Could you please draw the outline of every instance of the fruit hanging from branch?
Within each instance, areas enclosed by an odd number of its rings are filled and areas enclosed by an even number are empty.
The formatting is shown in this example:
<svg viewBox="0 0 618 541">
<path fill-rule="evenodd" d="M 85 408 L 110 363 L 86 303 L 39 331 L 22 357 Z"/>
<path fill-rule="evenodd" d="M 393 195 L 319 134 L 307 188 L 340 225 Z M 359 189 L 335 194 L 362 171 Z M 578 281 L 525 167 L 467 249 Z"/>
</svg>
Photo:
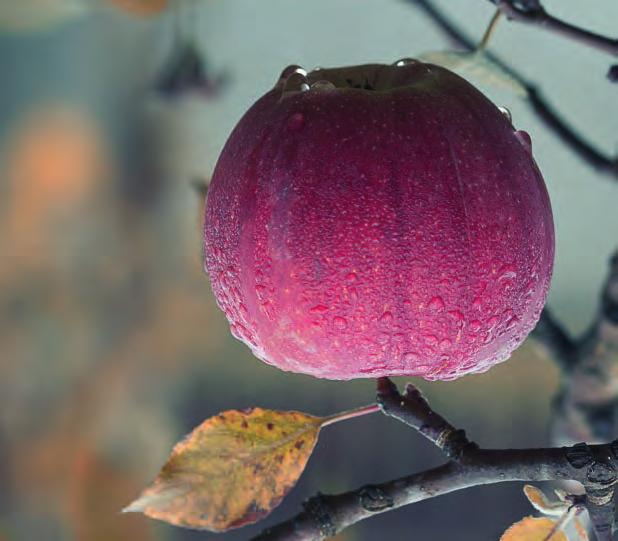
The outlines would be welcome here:
<svg viewBox="0 0 618 541">
<path fill-rule="evenodd" d="M 333 379 L 405 375 L 444 380 L 486 370 L 509 357 L 536 324 L 547 296 L 554 256 L 554 230 L 548 194 L 532 155 L 529 135 L 515 129 L 499 108 L 463 79 L 442 67 L 407 59 L 391 65 L 364 65 L 307 72 L 296 66 L 285 69 L 276 86 L 253 105 L 234 129 L 219 159 L 208 194 L 205 225 L 205 262 L 219 306 L 224 310 L 234 335 L 246 343 L 260 359 L 285 370 Z"/>
</svg>

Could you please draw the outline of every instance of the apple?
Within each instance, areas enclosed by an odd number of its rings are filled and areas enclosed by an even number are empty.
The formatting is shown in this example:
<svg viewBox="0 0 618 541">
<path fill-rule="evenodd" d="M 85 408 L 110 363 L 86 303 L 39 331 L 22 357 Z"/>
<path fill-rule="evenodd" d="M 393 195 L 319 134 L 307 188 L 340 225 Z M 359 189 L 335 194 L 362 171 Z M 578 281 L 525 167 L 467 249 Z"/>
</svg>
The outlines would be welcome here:
<svg viewBox="0 0 618 541">
<path fill-rule="evenodd" d="M 205 220 L 205 264 L 218 303 L 229 320 L 233 334 L 247 344 L 258 358 L 283 370 L 336 379 L 406 375 L 445 380 L 484 371 L 507 358 L 535 326 L 547 296 L 553 267 L 554 229 L 548 192 L 532 155 L 529 135 L 514 129 L 508 117 L 476 88 L 447 69 L 413 60 L 403 60 L 391 65 L 364 65 L 307 72 L 295 65 L 285 69 L 277 84 L 248 110 L 231 134 L 219 158 L 208 193 Z"/>
</svg>

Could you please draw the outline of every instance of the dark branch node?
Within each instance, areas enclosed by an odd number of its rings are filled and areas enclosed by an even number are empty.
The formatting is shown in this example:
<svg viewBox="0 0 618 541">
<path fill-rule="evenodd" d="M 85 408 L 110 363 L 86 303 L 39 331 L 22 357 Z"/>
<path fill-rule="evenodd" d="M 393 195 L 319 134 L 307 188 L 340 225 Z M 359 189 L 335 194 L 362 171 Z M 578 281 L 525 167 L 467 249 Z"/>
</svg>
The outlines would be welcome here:
<svg viewBox="0 0 618 541">
<path fill-rule="evenodd" d="M 381 511 L 394 506 L 394 500 L 379 487 L 373 485 L 369 485 L 362 488 L 359 493 L 359 501 L 362 508 L 368 511 L 373 512 Z"/>
<path fill-rule="evenodd" d="M 318 527 L 320 534 L 324 537 L 331 537 L 336 535 L 337 531 L 330 513 L 330 509 L 326 503 L 326 498 L 320 492 L 318 494 L 310 498 L 303 503 L 303 507 L 306 513 L 313 518 Z"/>
<path fill-rule="evenodd" d="M 458 461 L 463 457 L 465 453 L 479 448 L 477 444 L 468 440 L 465 430 L 459 429 L 458 430 L 452 431 L 444 443 L 441 447 L 443 451 L 449 459 Z"/>
<path fill-rule="evenodd" d="M 566 456 L 567 460 L 572 467 L 576 469 L 580 469 L 592 463 L 594 459 L 590 446 L 585 443 L 578 443 L 571 447 L 565 448 Z"/>
<path fill-rule="evenodd" d="M 591 483 L 604 486 L 616 484 L 617 476 L 616 471 L 613 465 L 608 462 L 602 461 L 596 462 L 595 460 L 589 468 L 587 474 L 587 480 Z"/>
</svg>

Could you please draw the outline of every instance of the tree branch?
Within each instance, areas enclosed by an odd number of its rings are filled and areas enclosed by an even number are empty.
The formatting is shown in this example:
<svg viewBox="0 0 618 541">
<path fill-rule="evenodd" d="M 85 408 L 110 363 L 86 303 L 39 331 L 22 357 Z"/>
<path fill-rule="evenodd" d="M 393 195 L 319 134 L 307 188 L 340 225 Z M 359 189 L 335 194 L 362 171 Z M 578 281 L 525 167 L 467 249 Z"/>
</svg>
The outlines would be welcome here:
<svg viewBox="0 0 618 541">
<path fill-rule="evenodd" d="M 527 103 L 533 112 L 558 139 L 581 159 L 599 172 L 618 179 L 618 157 L 606 155 L 596 148 L 572 127 L 548 102 L 534 84 L 494 54 L 487 52 L 487 56 L 516 79 L 526 88 L 528 96 Z M 476 41 L 470 38 L 437 7 L 429 0 L 405 0 L 425 13 L 444 34 L 455 47 L 470 51 L 476 49 Z"/>
<path fill-rule="evenodd" d="M 565 448 L 519 449 L 492 450 L 482 449 L 466 439 L 464 432 L 456 429 L 440 415 L 433 411 L 417 389 L 409 384 L 404 395 L 400 395 L 395 386 L 388 378 L 380 378 L 378 382 L 377 399 L 384 413 L 416 429 L 453 459 L 442 466 L 385 483 L 365 486 L 339 495 L 318 495 L 304 502 L 304 511 L 293 518 L 265 531 L 252 541 L 304 541 L 325 539 L 362 520 L 405 505 L 474 486 L 514 481 L 527 481 L 574 480 L 584 485 L 587 493 L 586 504 L 599 541 L 610 541 L 614 526 L 613 498 L 615 485 L 618 480 L 618 441 L 602 445 L 579 444 Z"/>
<path fill-rule="evenodd" d="M 618 56 L 618 39 L 612 39 L 565 22 L 548 14 L 538 0 L 531 2 L 525 2 L 514 0 L 490 0 L 510 20 L 529 25 L 537 26 L 571 40 L 611 55 Z"/>
</svg>

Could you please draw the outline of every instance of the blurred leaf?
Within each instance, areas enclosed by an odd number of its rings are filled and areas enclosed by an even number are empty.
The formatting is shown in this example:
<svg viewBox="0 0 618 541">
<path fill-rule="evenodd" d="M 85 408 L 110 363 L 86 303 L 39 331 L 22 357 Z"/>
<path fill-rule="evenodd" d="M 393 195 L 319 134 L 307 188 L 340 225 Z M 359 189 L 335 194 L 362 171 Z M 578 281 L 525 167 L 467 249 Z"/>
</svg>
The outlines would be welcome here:
<svg viewBox="0 0 618 541">
<path fill-rule="evenodd" d="M 86 13 L 88 8 L 87 3 L 82 0 L 14 0 L 0 2 L 0 29 L 12 31 L 30 31 L 43 30 L 72 20 Z"/>
<path fill-rule="evenodd" d="M 172 98 L 178 97 L 188 92 L 194 92 L 206 98 L 216 97 L 227 82 L 227 77 L 225 73 L 213 74 L 207 62 L 203 52 L 193 40 L 181 44 L 174 50 L 172 55 L 162 68 L 155 84 L 156 91 L 163 97 Z"/>
<path fill-rule="evenodd" d="M 509 90 L 521 97 L 527 97 L 527 91 L 524 85 L 516 78 L 499 65 L 493 61 L 482 51 L 463 52 L 453 51 L 432 51 L 424 53 L 419 56 L 420 60 L 438 65 L 457 72 L 467 78 L 469 77 L 492 86 Z"/>
<path fill-rule="evenodd" d="M 537 518 L 529 516 L 514 524 L 501 536 L 500 541 L 568 541 L 567 536 L 561 531 L 556 532 L 548 538 L 557 523 L 555 520 L 548 518 Z"/>
<path fill-rule="evenodd" d="M 540 512 L 546 515 L 559 516 L 569 509 L 572 504 L 566 501 L 552 502 L 548 498 L 540 489 L 531 485 L 525 485 L 523 489 L 525 494 L 532 506 Z"/>
<path fill-rule="evenodd" d="M 586 530 L 582 523 L 579 519 L 575 518 L 574 522 L 575 530 L 581 541 L 589 541 L 589 538 Z"/>
<path fill-rule="evenodd" d="M 126 508 L 124 512 L 142 512 L 148 516 L 180 526 L 215 531 L 223 531 L 258 521 L 272 511 L 295 484 L 300 476 L 314 447 L 321 426 L 325 419 L 294 411 L 279 411 L 254 408 L 243 411 L 230 410 L 206 420 L 174 448 L 169 459 L 152 485 L 144 490 L 140 497 Z"/>
<path fill-rule="evenodd" d="M 142 16 L 148 16 L 157 14 L 165 10 L 169 5 L 168 0 L 106 0 L 114 6 L 132 14 Z"/>
<path fill-rule="evenodd" d="M 106 459 L 89 445 L 84 445 L 77 450 L 70 478 L 70 493 L 67 499 L 69 516 L 69 524 L 77 540 L 100 541 L 120 540 L 124 539 L 132 541 L 152 541 L 151 531 L 141 521 L 121 521 L 115 511 L 119 503 L 136 485 L 135 479 Z"/>
</svg>

